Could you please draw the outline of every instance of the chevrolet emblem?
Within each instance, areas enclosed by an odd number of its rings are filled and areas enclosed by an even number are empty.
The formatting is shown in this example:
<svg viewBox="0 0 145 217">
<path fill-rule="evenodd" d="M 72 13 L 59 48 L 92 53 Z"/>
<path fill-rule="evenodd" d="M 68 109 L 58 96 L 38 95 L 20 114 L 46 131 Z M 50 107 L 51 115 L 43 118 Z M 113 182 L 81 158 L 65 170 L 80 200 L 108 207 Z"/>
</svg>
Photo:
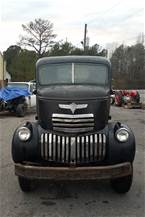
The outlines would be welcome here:
<svg viewBox="0 0 145 217">
<path fill-rule="evenodd" d="M 88 104 L 78 104 L 72 103 L 70 104 L 59 104 L 59 108 L 63 109 L 67 109 L 71 110 L 73 114 L 74 114 L 77 109 L 83 109 L 88 107 Z"/>
</svg>

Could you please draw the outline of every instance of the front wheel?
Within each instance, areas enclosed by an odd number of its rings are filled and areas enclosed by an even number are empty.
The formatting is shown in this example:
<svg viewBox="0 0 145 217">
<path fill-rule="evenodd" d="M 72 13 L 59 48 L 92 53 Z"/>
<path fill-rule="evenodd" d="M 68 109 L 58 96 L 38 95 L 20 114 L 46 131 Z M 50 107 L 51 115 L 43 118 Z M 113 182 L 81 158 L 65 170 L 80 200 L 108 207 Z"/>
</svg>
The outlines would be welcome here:
<svg viewBox="0 0 145 217">
<path fill-rule="evenodd" d="M 33 191 L 36 187 L 36 181 L 34 180 L 29 179 L 22 177 L 19 176 L 18 179 L 19 185 L 22 191 L 25 192 L 29 192 Z"/>
<path fill-rule="evenodd" d="M 118 178 L 112 179 L 111 181 L 111 185 L 113 189 L 114 190 L 118 193 L 123 193 L 121 194 L 126 193 L 130 190 L 132 184 L 133 176 L 133 170 L 132 168 L 132 173 L 130 175 Z"/>
<path fill-rule="evenodd" d="M 26 107 L 25 103 L 23 104 L 18 104 L 16 108 L 16 115 L 19 117 L 24 117 L 26 112 Z"/>
</svg>

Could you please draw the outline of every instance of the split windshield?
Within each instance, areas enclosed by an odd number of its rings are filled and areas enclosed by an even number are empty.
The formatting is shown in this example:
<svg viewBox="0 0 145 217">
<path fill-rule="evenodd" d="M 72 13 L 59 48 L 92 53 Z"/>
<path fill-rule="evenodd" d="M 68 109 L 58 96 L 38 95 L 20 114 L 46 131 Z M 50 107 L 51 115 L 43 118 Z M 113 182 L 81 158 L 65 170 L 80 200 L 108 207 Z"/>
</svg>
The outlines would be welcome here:
<svg viewBox="0 0 145 217">
<path fill-rule="evenodd" d="M 41 65 L 39 68 L 38 73 L 38 77 L 40 85 L 60 84 L 93 84 L 104 85 L 108 84 L 108 69 L 105 65 L 88 63 L 63 63 L 59 64 L 49 64 Z"/>
</svg>

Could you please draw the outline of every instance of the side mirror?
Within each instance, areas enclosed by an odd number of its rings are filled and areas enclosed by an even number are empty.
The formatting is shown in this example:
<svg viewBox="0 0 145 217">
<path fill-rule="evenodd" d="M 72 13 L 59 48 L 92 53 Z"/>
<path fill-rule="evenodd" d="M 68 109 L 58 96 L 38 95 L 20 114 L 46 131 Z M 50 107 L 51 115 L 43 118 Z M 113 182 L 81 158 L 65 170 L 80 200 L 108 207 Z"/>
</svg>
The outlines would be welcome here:
<svg viewBox="0 0 145 217">
<path fill-rule="evenodd" d="M 31 92 L 35 95 L 37 94 L 37 90 L 35 89 Z"/>
<path fill-rule="evenodd" d="M 113 96 L 114 92 L 111 88 L 110 93 L 111 96 L 112 94 Z"/>
</svg>

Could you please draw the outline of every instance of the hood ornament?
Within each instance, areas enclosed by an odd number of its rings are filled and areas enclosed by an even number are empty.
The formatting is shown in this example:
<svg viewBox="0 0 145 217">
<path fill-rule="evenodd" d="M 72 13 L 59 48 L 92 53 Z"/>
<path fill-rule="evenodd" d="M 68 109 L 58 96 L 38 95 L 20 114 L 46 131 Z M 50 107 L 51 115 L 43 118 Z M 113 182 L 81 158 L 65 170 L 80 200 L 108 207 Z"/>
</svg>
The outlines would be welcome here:
<svg viewBox="0 0 145 217">
<path fill-rule="evenodd" d="M 74 114 L 77 109 L 83 109 L 88 107 L 88 104 L 78 104 L 72 103 L 70 104 L 59 104 L 59 108 L 63 109 L 67 109 L 72 110 L 70 111 Z"/>
</svg>

